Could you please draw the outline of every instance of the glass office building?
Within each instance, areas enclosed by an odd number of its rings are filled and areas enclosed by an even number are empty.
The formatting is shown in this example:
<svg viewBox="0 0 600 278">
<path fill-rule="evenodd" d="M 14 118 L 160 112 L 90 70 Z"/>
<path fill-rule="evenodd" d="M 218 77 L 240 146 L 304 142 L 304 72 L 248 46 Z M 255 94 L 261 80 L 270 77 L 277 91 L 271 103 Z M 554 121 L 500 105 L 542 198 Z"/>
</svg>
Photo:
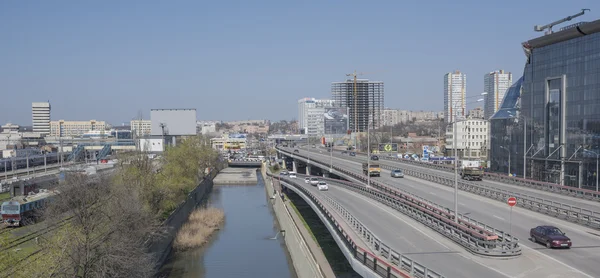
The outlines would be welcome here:
<svg viewBox="0 0 600 278">
<path fill-rule="evenodd" d="M 595 189 L 597 157 L 600 153 L 600 20 L 592 22 L 577 24 L 569 28 L 525 42 L 523 46 L 527 59 L 522 77 L 509 90 L 506 94 L 500 110 L 491 117 L 490 170 L 495 172 L 512 173 L 522 177 L 525 173 L 528 178 L 572 186 Z"/>
</svg>

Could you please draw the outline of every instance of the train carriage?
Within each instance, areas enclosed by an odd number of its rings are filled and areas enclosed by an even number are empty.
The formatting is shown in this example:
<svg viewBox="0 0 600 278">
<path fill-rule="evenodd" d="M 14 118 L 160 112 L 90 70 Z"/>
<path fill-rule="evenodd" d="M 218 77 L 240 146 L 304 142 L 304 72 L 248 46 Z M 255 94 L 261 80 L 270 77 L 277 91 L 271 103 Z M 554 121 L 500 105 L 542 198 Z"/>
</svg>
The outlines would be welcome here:
<svg viewBox="0 0 600 278">
<path fill-rule="evenodd" d="M 17 196 L 8 201 L 3 202 L 1 206 L 0 213 L 2 216 L 2 221 L 9 226 L 15 226 L 17 227 L 25 225 L 30 220 L 34 220 L 36 217 L 36 212 L 43 209 L 52 198 L 56 195 L 56 191 L 49 191 L 42 188 L 39 193 L 30 193 L 26 196 Z"/>
</svg>

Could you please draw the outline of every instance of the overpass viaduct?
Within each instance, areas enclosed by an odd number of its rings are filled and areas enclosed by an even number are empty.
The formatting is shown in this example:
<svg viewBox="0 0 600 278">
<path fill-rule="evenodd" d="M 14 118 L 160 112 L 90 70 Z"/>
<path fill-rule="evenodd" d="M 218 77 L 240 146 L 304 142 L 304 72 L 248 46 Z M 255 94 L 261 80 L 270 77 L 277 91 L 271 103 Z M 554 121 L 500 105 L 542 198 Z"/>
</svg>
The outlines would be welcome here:
<svg viewBox="0 0 600 278">
<path fill-rule="evenodd" d="M 350 157 L 339 152 L 329 153 L 323 149 L 302 149 L 278 148 L 279 153 L 293 159 L 297 169 L 300 162 L 311 166 L 306 169 L 319 168 L 322 173 L 329 173 L 355 181 L 351 183 L 331 180 L 330 192 L 314 192 L 315 196 L 323 201 L 332 200 L 361 223 L 395 252 L 418 263 L 445 277 L 599 277 L 600 273 L 596 266 L 600 263 L 600 236 L 598 214 L 600 203 L 595 199 L 598 195 L 577 193 L 567 190 L 545 191 L 513 183 L 508 184 L 497 181 L 460 182 L 459 211 L 459 218 L 468 216 L 475 223 L 489 231 L 508 237 L 513 236 L 519 239 L 518 244 L 520 251 L 508 260 L 500 260 L 493 256 L 482 256 L 449 236 L 408 216 L 407 212 L 397 209 L 397 205 L 372 194 L 365 193 L 365 186 L 361 163 L 367 161 L 365 156 Z M 445 208 L 454 207 L 453 189 L 449 187 L 449 172 L 408 162 L 382 159 L 377 162 L 385 169 L 403 169 L 407 177 L 403 179 L 391 179 L 389 170 L 383 170 L 381 177 L 371 178 L 372 185 L 383 189 L 398 190 Z M 541 224 L 550 224 L 560 227 L 574 241 L 571 250 L 550 250 L 541 245 L 529 241 L 529 229 Z M 504 200 L 509 196 L 519 196 L 518 206 L 513 209 L 511 222 L 510 211 Z M 299 181 L 289 187 L 304 187 L 314 191 L 315 189 Z M 382 253 L 372 246 L 371 251 L 375 254 Z"/>
</svg>

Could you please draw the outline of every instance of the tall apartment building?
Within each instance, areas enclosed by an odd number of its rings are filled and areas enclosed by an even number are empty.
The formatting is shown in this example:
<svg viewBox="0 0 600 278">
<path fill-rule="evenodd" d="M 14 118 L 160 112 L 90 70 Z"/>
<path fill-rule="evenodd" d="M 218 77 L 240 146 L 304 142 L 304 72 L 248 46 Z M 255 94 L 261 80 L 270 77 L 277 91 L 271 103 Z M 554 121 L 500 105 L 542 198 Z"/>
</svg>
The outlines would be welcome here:
<svg viewBox="0 0 600 278">
<path fill-rule="evenodd" d="M 484 92 L 488 92 L 485 96 L 484 111 L 484 118 L 487 120 L 497 112 L 502 102 L 506 92 L 512 84 L 512 73 L 501 70 L 497 70 L 484 75 Z"/>
<path fill-rule="evenodd" d="M 384 82 L 380 81 L 370 81 L 367 79 L 358 79 L 356 82 L 356 99 L 354 95 L 355 88 L 354 79 L 349 79 L 343 82 L 333 82 L 331 88 L 332 97 L 340 106 L 349 108 L 349 128 L 354 132 L 366 132 L 369 121 L 373 122 L 371 128 L 378 128 L 383 126 L 384 96 Z"/>
<path fill-rule="evenodd" d="M 132 134 L 135 134 L 136 137 L 140 137 L 149 136 L 151 133 L 151 120 L 131 120 L 130 122 L 130 126 Z"/>
<path fill-rule="evenodd" d="M 105 121 L 98 121 L 94 120 L 86 121 L 70 121 L 61 120 L 57 121 L 51 121 L 50 124 L 51 127 L 50 136 L 61 137 L 80 136 L 90 131 L 105 131 L 108 126 Z"/>
<path fill-rule="evenodd" d="M 327 108 L 332 108 L 336 107 L 336 103 L 334 100 L 324 99 L 306 98 L 298 100 L 298 126 L 302 134 L 307 134 L 310 136 L 317 136 L 325 134 L 325 113 Z"/>
<path fill-rule="evenodd" d="M 42 136 L 49 135 L 51 130 L 50 119 L 51 106 L 49 102 L 32 102 L 32 126 L 33 132 L 40 133 Z"/>
<path fill-rule="evenodd" d="M 467 78 L 466 74 L 462 73 L 457 70 L 457 71 L 445 74 L 444 79 L 444 114 L 446 115 L 445 120 L 448 123 L 454 122 L 456 120 L 460 120 L 465 118 L 466 114 L 466 102 L 467 82 Z"/>
</svg>

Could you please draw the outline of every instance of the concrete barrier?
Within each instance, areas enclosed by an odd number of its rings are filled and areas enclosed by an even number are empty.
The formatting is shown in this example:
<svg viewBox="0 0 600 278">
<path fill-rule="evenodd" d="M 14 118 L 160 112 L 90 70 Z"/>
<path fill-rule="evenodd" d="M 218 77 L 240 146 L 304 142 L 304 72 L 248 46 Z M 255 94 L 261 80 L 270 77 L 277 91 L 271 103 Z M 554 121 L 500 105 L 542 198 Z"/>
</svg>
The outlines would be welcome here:
<svg viewBox="0 0 600 278">
<path fill-rule="evenodd" d="M 275 188 L 272 179 L 267 176 L 267 167 L 264 163 L 261 169 L 261 173 L 265 182 L 265 190 L 268 198 L 273 197 L 274 188 L 278 192 L 271 201 L 280 229 L 285 231 L 284 236 L 284 240 L 291 258 L 296 273 L 299 278 L 330 277 L 335 277 L 335 275 L 322 251 L 306 229 L 301 221 L 294 211 L 289 207 L 290 205 L 282 201 L 280 197 L 280 188 Z"/>
</svg>

